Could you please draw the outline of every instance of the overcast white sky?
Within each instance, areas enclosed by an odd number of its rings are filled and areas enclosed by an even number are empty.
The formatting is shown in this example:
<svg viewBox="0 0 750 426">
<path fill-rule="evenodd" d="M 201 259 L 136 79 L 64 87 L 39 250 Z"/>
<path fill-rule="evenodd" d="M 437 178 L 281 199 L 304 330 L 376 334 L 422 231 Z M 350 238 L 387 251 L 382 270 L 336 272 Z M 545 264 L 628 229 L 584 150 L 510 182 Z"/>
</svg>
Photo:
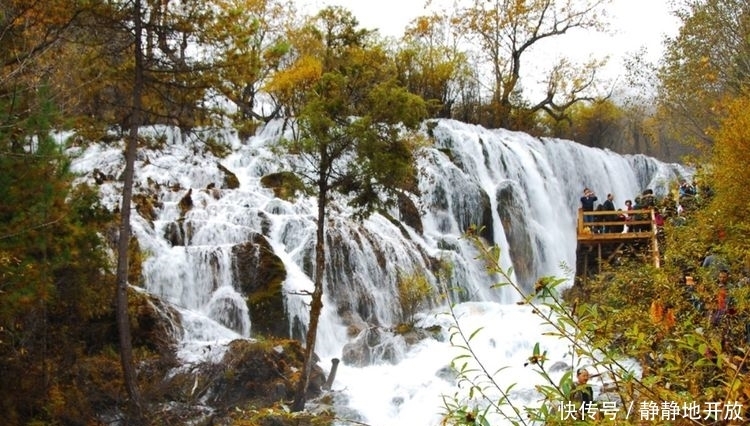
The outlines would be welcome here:
<svg viewBox="0 0 750 426">
<path fill-rule="evenodd" d="M 673 34 L 676 30 L 675 19 L 669 15 L 668 0 L 613 0 L 607 11 L 613 17 L 614 29 L 620 32 L 617 43 L 632 49 L 644 44 L 658 46 L 664 33 Z M 299 4 L 310 8 L 313 12 L 327 5 L 339 5 L 351 10 L 364 28 L 378 28 L 383 35 L 400 36 L 408 23 L 416 17 L 426 13 L 424 6 L 425 0 L 295 0 Z M 452 4 L 454 0 L 432 0 L 433 5 L 444 6 Z M 612 45 L 609 40 L 599 40 L 599 48 Z"/>
<path fill-rule="evenodd" d="M 643 46 L 647 47 L 649 60 L 656 61 L 662 54 L 662 40 L 665 35 L 675 35 L 678 29 L 676 19 L 669 14 L 668 0 L 612 0 L 611 6 L 606 9 L 613 23 L 612 29 L 618 33 L 614 36 L 594 34 L 571 33 L 561 37 L 546 40 L 534 49 L 541 55 L 564 55 L 576 61 L 582 61 L 591 55 L 610 57 L 607 72 L 612 79 L 619 76 L 623 58 Z M 349 9 L 358 19 L 362 27 L 370 29 L 378 29 L 382 35 L 399 37 L 408 23 L 416 17 L 428 13 L 424 8 L 425 0 L 296 0 L 297 4 L 312 13 L 328 5 L 338 5 Z M 439 6 L 453 4 L 453 0 L 432 0 Z"/>
</svg>

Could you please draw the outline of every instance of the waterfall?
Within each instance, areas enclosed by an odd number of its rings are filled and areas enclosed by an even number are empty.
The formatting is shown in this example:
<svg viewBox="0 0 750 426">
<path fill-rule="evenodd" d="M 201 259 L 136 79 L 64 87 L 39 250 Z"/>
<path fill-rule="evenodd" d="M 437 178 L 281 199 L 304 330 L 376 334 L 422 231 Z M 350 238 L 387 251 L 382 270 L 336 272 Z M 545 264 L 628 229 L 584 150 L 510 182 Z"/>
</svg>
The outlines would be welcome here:
<svg viewBox="0 0 750 426">
<path fill-rule="evenodd" d="M 471 225 L 479 225 L 481 239 L 500 248 L 500 264 L 513 270 L 513 278 L 527 291 L 540 276 L 568 277 L 575 264 L 576 214 L 583 187 L 593 188 L 601 203 L 612 192 L 618 207 L 648 187 L 661 196 L 668 192 L 668 185 L 687 172 L 678 164 L 667 164 L 642 155 L 621 155 L 559 139 L 535 138 L 524 133 L 488 129 L 451 120 L 426 122 L 423 130 L 433 143 L 418 153 L 418 194 L 408 194 L 387 216 L 378 213 L 358 223 L 343 204 L 333 202 L 328 222 L 324 305 L 315 349 L 323 360 L 341 356 L 343 346 L 368 327 L 393 328 L 403 319 L 397 289 L 399 273 L 421 272 L 436 286 L 439 262 L 452 265 L 449 283 L 467 316 L 492 321 L 525 321 L 512 303 L 519 298 L 512 291 L 492 288 L 499 278 L 488 274 L 476 258 L 476 248 L 463 235 Z M 156 127 L 144 129 L 144 134 L 162 142 L 159 149 L 138 152 L 134 193 L 143 197 L 132 225 L 145 256 L 142 287 L 177 307 L 183 316 L 184 338 L 181 355 L 187 362 L 207 356 L 202 344 L 252 337 L 261 330 L 303 339 L 309 315 L 306 292 L 312 291 L 316 207 L 314 197 L 302 196 L 292 202 L 279 199 L 260 180 L 269 173 L 292 170 L 293 157 L 282 157 L 270 149 L 275 141 L 286 135 L 282 122 L 271 122 L 246 141 L 229 131 L 208 131 L 183 135 L 176 128 Z M 420 357 L 439 352 L 446 342 L 426 341 L 411 348 L 393 342 L 387 368 L 377 361 L 369 370 L 343 366 L 338 377 L 351 390 L 351 405 L 370 416 L 381 416 L 365 406 L 382 404 L 388 424 L 435 424 L 430 420 L 406 422 L 408 410 L 436 413 L 441 401 L 429 393 L 455 385 L 434 373 L 447 363 L 445 358 L 420 364 L 431 379 L 412 384 L 372 384 L 364 393 L 383 387 L 380 402 L 361 400 L 354 377 L 371 377 L 374 382 L 396 374 L 395 364 L 417 372 Z M 74 171 L 93 184 L 94 169 L 108 176 L 119 176 L 124 166 L 122 147 L 96 143 L 88 148 L 70 148 Z M 486 348 L 511 360 L 528 347 L 522 333 L 488 338 Z M 118 208 L 121 183 L 114 179 L 99 186 L 103 203 L 112 209 Z M 420 317 L 423 324 L 439 323 L 446 301 L 435 296 Z M 223 158 L 213 157 L 207 148 L 207 140 L 231 147 L 231 154 Z M 278 317 L 256 316 L 252 306 L 261 306 Z M 248 302 L 253 292 L 262 292 L 268 297 L 254 305 Z M 227 170 L 237 179 L 238 187 L 228 185 Z"/>
</svg>

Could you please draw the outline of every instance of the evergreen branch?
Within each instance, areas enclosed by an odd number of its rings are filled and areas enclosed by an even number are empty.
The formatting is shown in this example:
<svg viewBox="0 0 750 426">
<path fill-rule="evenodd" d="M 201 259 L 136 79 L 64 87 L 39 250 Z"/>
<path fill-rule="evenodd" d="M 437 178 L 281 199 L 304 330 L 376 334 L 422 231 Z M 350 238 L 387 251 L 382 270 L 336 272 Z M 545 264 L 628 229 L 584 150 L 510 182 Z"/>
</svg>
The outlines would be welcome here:
<svg viewBox="0 0 750 426">
<path fill-rule="evenodd" d="M 66 214 L 54 220 L 27 228 L 17 232 L 4 235 L 0 235 L 0 240 L 12 238 L 16 236 L 21 235 L 28 232 L 39 229 L 54 225 L 55 224 L 65 218 Z"/>
</svg>

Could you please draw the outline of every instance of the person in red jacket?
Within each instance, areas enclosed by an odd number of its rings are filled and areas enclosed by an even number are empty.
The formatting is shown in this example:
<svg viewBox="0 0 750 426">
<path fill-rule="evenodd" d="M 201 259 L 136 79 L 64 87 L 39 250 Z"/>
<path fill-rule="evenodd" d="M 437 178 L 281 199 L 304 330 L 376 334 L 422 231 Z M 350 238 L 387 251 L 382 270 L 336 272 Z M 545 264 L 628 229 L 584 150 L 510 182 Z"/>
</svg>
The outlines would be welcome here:
<svg viewBox="0 0 750 426">
<path fill-rule="evenodd" d="M 734 304 L 732 298 L 728 293 L 730 284 L 729 283 L 729 273 L 727 269 L 723 269 L 718 273 L 717 284 L 717 290 L 714 302 L 714 309 L 711 315 L 711 324 L 715 326 L 719 324 L 725 316 L 734 314 Z"/>
</svg>

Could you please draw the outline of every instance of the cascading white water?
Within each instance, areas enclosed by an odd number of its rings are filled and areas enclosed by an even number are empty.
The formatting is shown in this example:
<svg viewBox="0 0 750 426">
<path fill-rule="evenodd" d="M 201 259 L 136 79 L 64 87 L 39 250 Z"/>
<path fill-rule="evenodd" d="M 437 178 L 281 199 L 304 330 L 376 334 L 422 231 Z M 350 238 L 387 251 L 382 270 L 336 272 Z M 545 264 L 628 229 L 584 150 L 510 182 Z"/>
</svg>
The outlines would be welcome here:
<svg viewBox="0 0 750 426">
<path fill-rule="evenodd" d="M 421 271 L 434 283 L 434 261 L 447 260 L 453 267 L 449 285 L 463 289 L 453 296 L 467 328 L 485 326 L 487 337 L 477 341 L 478 351 L 495 365 L 520 364 L 542 332 L 529 310 L 512 304 L 519 296 L 509 289 L 492 289 L 498 278 L 488 275 L 476 258 L 475 248 L 462 236 L 471 224 L 483 226 L 482 237 L 501 248 L 501 264 L 514 269 L 514 279 L 528 290 L 539 276 L 565 276 L 575 264 L 575 215 L 583 187 L 592 187 L 602 202 L 608 192 L 614 193 L 617 206 L 647 188 L 664 195 L 670 182 L 686 172 L 678 165 L 666 164 L 644 156 L 624 156 L 562 140 L 534 138 L 522 133 L 487 129 L 449 120 L 440 120 L 425 128 L 435 144 L 419 153 L 419 194 L 410 198 L 419 213 L 421 230 L 403 223 L 400 227 L 378 214 L 356 223 L 342 205 L 335 205 L 329 221 L 326 284 L 316 351 L 324 361 L 341 356 L 343 346 L 351 339 L 346 326 L 367 324 L 388 328 L 402 320 L 397 295 L 397 278 L 400 272 Z M 153 195 L 156 217 L 151 220 L 137 214 L 133 217 L 134 231 L 147 257 L 143 266 L 145 289 L 178 307 L 183 314 L 184 340 L 180 354 L 187 362 L 217 355 L 216 347 L 230 339 L 253 337 L 248 308 L 238 283 L 233 248 L 262 234 L 286 268 L 284 307 L 290 319 L 290 336 L 295 325 L 308 323 L 307 298 L 300 293 L 313 289 L 308 271 L 314 249 L 316 205 L 313 198 L 302 198 L 292 203 L 275 198 L 273 192 L 259 184 L 264 174 L 291 169 L 292 158 L 281 158 L 268 148 L 283 134 L 282 124 L 274 121 L 246 142 L 224 131 L 198 137 L 167 128 L 144 129 L 165 142 L 160 150 L 140 152 L 136 167 L 136 192 Z M 428 339 L 408 348 L 398 336 L 388 336 L 388 362 L 376 360 L 370 367 L 341 366 L 334 388 L 349 397 L 349 407 L 361 414 L 361 421 L 375 425 L 436 425 L 443 394 L 452 394 L 456 385 L 444 371 L 455 352 L 447 342 Z M 122 147 L 95 145 L 83 151 L 71 150 L 73 169 L 87 179 L 95 168 L 107 175 L 118 176 L 123 168 Z M 514 391 L 523 403 L 534 403 L 533 379 L 522 369 L 503 372 L 503 380 L 524 382 Z M 446 324 L 445 299 L 435 298 L 420 316 L 422 324 Z M 204 153 L 202 139 L 209 136 L 230 145 L 233 153 L 221 160 Z M 114 209 L 119 203 L 119 182 L 113 181 L 100 186 L 104 203 Z M 567 344 L 547 340 L 552 359 L 566 360 Z M 219 163 L 237 176 L 240 188 L 227 190 Z M 181 209 L 180 200 L 191 190 L 192 208 Z M 400 211 L 393 210 L 391 217 L 400 218 Z"/>
</svg>

